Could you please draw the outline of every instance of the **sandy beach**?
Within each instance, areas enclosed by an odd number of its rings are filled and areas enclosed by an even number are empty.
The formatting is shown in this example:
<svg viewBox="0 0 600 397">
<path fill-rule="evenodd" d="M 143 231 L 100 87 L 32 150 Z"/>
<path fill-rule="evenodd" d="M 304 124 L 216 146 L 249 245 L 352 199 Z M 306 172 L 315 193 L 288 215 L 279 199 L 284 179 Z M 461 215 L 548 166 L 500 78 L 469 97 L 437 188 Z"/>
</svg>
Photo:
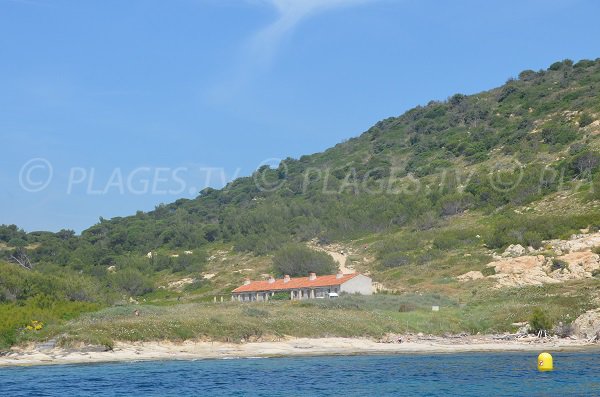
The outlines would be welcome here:
<svg viewBox="0 0 600 397">
<path fill-rule="evenodd" d="M 417 354 L 479 352 L 525 351 L 537 352 L 546 351 L 550 352 L 600 349 L 600 345 L 580 340 L 548 338 L 540 339 L 533 337 L 505 340 L 497 336 L 468 336 L 464 337 L 403 337 L 403 342 L 385 343 L 369 339 L 349 338 L 292 338 L 278 341 L 242 343 L 238 344 L 218 342 L 192 341 L 177 343 L 166 341 L 156 342 L 116 343 L 113 350 L 103 351 L 103 347 L 85 346 L 78 349 L 44 348 L 33 346 L 14 348 L 0 356 L 0 366 L 18 366 L 60 364 L 75 364 L 109 362 L 126 362 L 146 360 L 230 359 L 237 358 L 265 357 L 376 354 Z"/>
</svg>

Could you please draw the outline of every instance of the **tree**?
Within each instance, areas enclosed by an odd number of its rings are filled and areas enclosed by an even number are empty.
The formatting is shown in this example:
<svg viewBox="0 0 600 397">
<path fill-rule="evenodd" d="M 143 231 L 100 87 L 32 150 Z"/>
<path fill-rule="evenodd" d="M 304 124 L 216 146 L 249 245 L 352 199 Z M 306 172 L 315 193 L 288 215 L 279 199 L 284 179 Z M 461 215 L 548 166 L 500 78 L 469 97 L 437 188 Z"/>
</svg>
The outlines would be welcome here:
<svg viewBox="0 0 600 397">
<path fill-rule="evenodd" d="M 594 171 L 600 164 L 600 155 L 595 152 L 588 151 L 578 155 L 573 161 L 572 166 L 579 175 Z"/>
<path fill-rule="evenodd" d="M 153 284 L 149 278 L 136 269 L 131 268 L 129 269 L 120 270 L 111 276 L 113 286 L 117 289 L 132 296 L 139 296 L 152 291 L 153 289 Z"/>
<path fill-rule="evenodd" d="M 273 262 L 274 269 L 279 275 L 304 276 L 311 272 L 319 274 L 331 274 L 336 271 L 337 266 L 333 259 L 327 254 L 322 252 L 318 252 L 299 244 L 291 244 L 283 247 L 274 255 Z"/>
</svg>

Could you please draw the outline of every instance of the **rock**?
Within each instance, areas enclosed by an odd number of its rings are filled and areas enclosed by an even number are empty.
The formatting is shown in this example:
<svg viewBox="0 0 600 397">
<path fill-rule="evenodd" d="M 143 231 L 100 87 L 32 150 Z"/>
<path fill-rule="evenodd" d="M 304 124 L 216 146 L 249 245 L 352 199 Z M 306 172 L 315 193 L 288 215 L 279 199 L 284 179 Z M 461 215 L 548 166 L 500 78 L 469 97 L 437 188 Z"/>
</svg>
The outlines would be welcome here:
<svg viewBox="0 0 600 397">
<path fill-rule="evenodd" d="M 600 308 L 592 310 L 586 312 L 580 316 L 572 323 L 573 331 L 573 335 L 579 338 L 590 339 L 598 339 L 600 336 Z"/>
<path fill-rule="evenodd" d="M 497 281 L 499 287 L 510 287 L 532 285 L 542 285 L 546 283 L 558 283 L 559 281 L 548 276 L 544 268 L 548 260 L 541 254 L 536 256 L 525 256 L 514 258 L 505 258 L 488 264 L 487 267 L 493 267 L 496 274 L 487 277 Z"/>
<path fill-rule="evenodd" d="M 184 278 L 180 280 L 169 282 L 167 288 L 171 290 L 181 291 L 186 286 L 192 284 L 197 281 L 195 280 L 197 279 L 187 277 L 189 278 Z"/>
<path fill-rule="evenodd" d="M 464 282 L 476 280 L 485 278 L 481 271 L 470 271 L 466 273 L 456 277 L 459 282 Z"/>
<path fill-rule="evenodd" d="M 488 264 L 487 267 L 493 267 L 495 271 L 494 275 L 487 277 L 497 281 L 497 287 L 512 287 L 530 285 L 538 285 L 562 282 L 568 280 L 575 280 L 593 277 L 593 272 L 600 268 L 600 256 L 588 250 L 586 251 L 575 251 L 557 256 L 556 259 L 566 262 L 567 266 L 561 269 L 553 270 L 553 259 L 544 257 L 543 255 L 532 255 L 513 257 L 504 257 L 496 260 Z M 507 250 L 510 255 L 521 250 L 515 246 L 510 246 Z M 578 235 L 573 238 L 579 238 L 582 237 Z M 465 280 L 458 281 L 467 281 L 466 273 Z"/>
<path fill-rule="evenodd" d="M 93 352 L 106 352 L 112 350 L 109 346 L 103 345 L 86 345 L 79 349 L 79 352 L 88 352 L 86 353 Z"/>
<path fill-rule="evenodd" d="M 42 343 L 39 343 L 35 345 L 35 349 L 38 351 L 49 351 L 54 349 L 57 345 L 57 340 L 55 339 L 51 339 L 47 341 Z"/>
<path fill-rule="evenodd" d="M 563 270 L 555 270 L 550 273 L 551 277 L 562 281 L 587 278 L 593 277 L 592 272 L 600 267 L 600 256 L 590 251 L 586 251 L 582 252 L 573 252 L 559 256 L 556 259 L 566 262 L 568 264 L 568 268 Z"/>
<path fill-rule="evenodd" d="M 522 246 L 519 244 L 515 244 L 517 245 L 511 245 L 506 249 L 502 255 L 502 257 L 516 257 L 524 255 L 526 253 L 526 249 Z"/>
<path fill-rule="evenodd" d="M 115 265 L 112 265 L 108 267 L 107 270 L 110 273 L 114 273 L 118 270 L 117 269 Z"/>
<path fill-rule="evenodd" d="M 570 240 L 551 240 L 544 242 L 548 245 L 560 256 L 563 252 L 567 253 L 585 251 L 600 246 L 600 232 L 597 233 L 585 234 L 584 233 L 572 235 Z"/>
</svg>

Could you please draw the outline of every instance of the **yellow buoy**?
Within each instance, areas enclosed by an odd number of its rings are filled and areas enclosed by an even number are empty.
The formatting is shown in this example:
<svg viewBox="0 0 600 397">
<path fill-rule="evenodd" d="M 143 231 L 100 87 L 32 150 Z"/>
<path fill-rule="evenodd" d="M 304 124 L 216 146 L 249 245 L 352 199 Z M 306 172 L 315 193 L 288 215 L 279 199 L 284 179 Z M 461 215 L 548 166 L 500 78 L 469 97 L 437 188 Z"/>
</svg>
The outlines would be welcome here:
<svg viewBox="0 0 600 397">
<path fill-rule="evenodd" d="M 537 361 L 537 367 L 539 371 L 549 371 L 553 370 L 553 359 L 551 355 L 548 353 L 544 352 L 540 354 L 539 355 Z"/>
</svg>

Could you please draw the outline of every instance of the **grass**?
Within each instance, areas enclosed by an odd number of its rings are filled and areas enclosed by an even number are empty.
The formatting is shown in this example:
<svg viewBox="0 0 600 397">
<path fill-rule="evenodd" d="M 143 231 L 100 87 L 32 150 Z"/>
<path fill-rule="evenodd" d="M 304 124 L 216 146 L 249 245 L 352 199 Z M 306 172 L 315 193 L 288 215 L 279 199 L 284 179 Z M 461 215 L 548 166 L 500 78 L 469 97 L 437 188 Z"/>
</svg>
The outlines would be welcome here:
<svg viewBox="0 0 600 397">
<path fill-rule="evenodd" d="M 112 346 L 114 341 L 197 340 L 211 340 L 237 343 L 257 339 L 276 339 L 284 336 L 303 337 L 363 337 L 378 338 L 387 333 L 418 333 L 441 335 L 448 333 L 492 333 L 516 330 L 512 323 L 529 320 L 535 308 L 540 308 L 555 322 L 569 323 L 590 307 L 591 298 L 600 281 L 594 280 L 561 286 L 531 287 L 498 291 L 484 288 L 471 295 L 469 300 L 462 298 L 458 300 L 435 294 L 406 294 L 402 295 L 380 294 L 372 296 L 343 296 L 336 300 L 285 301 L 262 303 L 188 303 L 171 306 L 142 305 L 114 307 L 83 315 L 51 330 L 66 345 L 82 342 Z M 440 305 L 440 312 L 432 312 L 431 305 Z M 141 312 L 138 318 L 132 313 L 136 308 Z"/>
<path fill-rule="evenodd" d="M 82 313 L 95 311 L 100 309 L 101 305 L 95 303 L 77 302 L 52 302 L 46 306 L 42 306 L 30 300 L 21 304 L 0 304 L 0 349 L 9 347 L 18 343 L 22 344 L 31 341 L 35 341 L 47 339 L 57 334 L 58 331 L 64 322 L 76 318 Z M 39 322 L 42 326 L 38 329 L 31 329 L 26 326 Z"/>
</svg>

